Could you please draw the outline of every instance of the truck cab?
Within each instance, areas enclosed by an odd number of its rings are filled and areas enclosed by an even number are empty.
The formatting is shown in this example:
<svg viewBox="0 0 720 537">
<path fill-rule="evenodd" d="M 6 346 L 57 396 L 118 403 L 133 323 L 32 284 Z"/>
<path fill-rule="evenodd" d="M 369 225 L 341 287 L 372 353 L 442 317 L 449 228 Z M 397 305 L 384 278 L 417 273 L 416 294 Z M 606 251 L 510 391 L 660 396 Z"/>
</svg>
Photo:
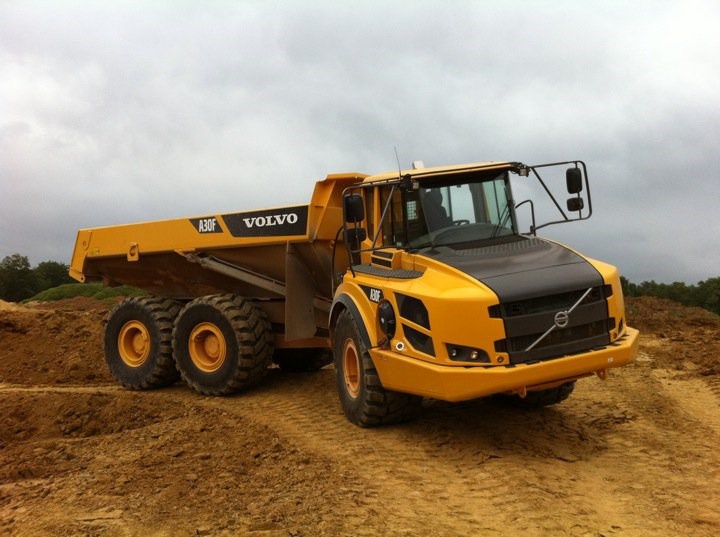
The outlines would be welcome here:
<svg viewBox="0 0 720 537">
<path fill-rule="evenodd" d="M 537 230 L 548 225 L 590 218 L 592 210 L 586 166 L 580 160 L 535 166 L 512 162 L 418 169 L 369 177 L 344 192 L 344 233 L 349 255 L 349 267 L 335 293 L 330 322 L 341 398 L 348 419 L 362 426 L 399 419 L 393 407 L 405 412 L 423 396 L 455 402 L 493 394 L 506 394 L 525 402 L 556 403 L 569 395 L 577 378 L 594 374 L 604 379 L 609 369 L 632 361 L 637 349 L 637 331 L 627 327 L 618 271 L 612 266 L 585 257 L 567 247 L 536 235 Z M 512 195 L 511 179 L 540 181 L 558 211 L 558 219 L 537 225 L 533 201 L 516 203 Z M 544 168 L 566 166 L 567 199 L 564 210 L 543 180 Z M 529 231 L 521 234 L 515 208 L 528 203 L 532 219 Z"/>
</svg>

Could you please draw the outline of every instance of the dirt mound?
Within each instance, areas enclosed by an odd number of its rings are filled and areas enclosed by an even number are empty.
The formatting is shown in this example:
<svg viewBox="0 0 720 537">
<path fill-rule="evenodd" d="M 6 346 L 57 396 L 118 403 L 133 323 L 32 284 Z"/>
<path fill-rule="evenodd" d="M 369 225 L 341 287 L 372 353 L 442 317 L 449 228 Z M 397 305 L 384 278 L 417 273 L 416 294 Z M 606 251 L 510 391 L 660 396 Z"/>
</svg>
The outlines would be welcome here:
<svg viewBox="0 0 720 537">
<path fill-rule="evenodd" d="M 0 311 L 16 311 L 22 309 L 22 307 L 17 305 L 16 303 L 8 302 L 5 301 L 0 299 Z"/>
<path fill-rule="evenodd" d="M 81 303 L 94 302 L 90 309 L 72 310 L 65 304 L 46 303 L 33 305 L 32 307 L 5 304 L 0 311 L 0 349 L 2 349 L 0 369 L 0 383 L 33 385 L 40 384 L 67 384 L 91 382 L 98 383 L 113 383 L 112 378 L 107 371 L 102 352 L 102 336 L 103 322 L 107 312 L 107 306 L 92 299 L 84 299 Z"/>
<path fill-rule="evenodd" d="M 629 324 L 639 329 L 645 338 L 649 336 L 656 338 L 656 351 L 654 355 L 659 366 L 669 368 L 703 376 L 720 375 L 720 317 L 704 309 L 687 307 L 673 301 L 651 297 L 627 298 L 626 308 Z"/>
<path fill-rule="evenodd" d="M 48 302 L 32 302 L 25 305 L 37 309 L 43 309 L 55 311 L 92 311 L 107 312 L 118 302 L 122 301 L 123 297 L 118 297 L 114 299 L 98 300 L 91 297 L 78 296 L 70 298 Z"/>
<path fill-rule="evenodd" d="M 653 297 L 627 297 L 626 302 L 626 308 L 629 323 L 644 332 L 652 332 L 660 336 L 673 331 L 683 331 L 689 327 L 704 327 L 720 329 L 720 316 L 702 308 L 685 306 L 677 302 L 665 299 Z"/>
<path fill-rule="evenodd" d="M 304 453 L 284 443 L 271 429 L 219 409 L 199 407 L 190 400 L 177 399 L 166 391 L 142 394 L 119 390 L 106 393 L 83 394 L 66 391 L 42 395 L 43 405 L 36 405 L 38 394 L 18 393 L 8 409 L 12 417 L 3 419 L 4 438 L 0 447 L 0 483 L 17 483 L 10 497 L 0 492 L 0 532 L 4 535 L 213 535 L 246 535 L 257 530 L 258 535 L 280 535 L 269 532 L 299 523 L 308 526 L 331 509 L 322 491 L 341 489 L 343 484 L 339 470 L 322 457 Z M 45 506 L 41 517 L 24 507 L 39 500 Z M 7 399 L 9 392 L 0 392 Z"/>
</svg>

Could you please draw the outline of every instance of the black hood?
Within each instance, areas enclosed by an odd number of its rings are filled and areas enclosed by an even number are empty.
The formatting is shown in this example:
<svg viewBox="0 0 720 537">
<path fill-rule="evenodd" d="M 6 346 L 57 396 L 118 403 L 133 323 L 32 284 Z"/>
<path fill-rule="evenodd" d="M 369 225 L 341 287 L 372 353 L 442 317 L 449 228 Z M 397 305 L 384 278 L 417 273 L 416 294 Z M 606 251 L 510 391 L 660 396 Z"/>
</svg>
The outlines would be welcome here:
<svg viewBox="0 0 720 537">
<path fill-rule="evenodd" d="M 580 256 L 563 246 L 538 238 L 516 237 L 513 240 L 485 247 L 455 250 L 449 247 L 438 247 L 424 251 L 421 254 L 462 271 L 484 283 L 496 293 L 502 302 L 511 302 L 543 296 L 552 295 L 604 285 L 602 277 L 596 269 Z"/>
</svg>

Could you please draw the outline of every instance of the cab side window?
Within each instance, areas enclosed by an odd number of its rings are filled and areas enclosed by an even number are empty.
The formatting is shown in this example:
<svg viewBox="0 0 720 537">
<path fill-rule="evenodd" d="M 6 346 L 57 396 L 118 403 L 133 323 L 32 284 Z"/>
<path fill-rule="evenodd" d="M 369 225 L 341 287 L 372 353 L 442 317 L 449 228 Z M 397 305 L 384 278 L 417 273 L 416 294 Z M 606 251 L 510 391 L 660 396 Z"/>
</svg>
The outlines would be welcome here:
<svg viewBox="0 0 720 537">
<path fill-rule="evenodd" d="M 365 204 L 366 226 L 368 238 L 373 239 L 375 234 L 375 214 L 374 210 L 375 204 L 375 195 L 376 189 L 372 188 L 369 188 L 362 191 L 364 198 Z"/>
<path fill-rule="evenodd" d="M 388 197 L 392 195 L 387 213 L 382 223 L 382 229 L 383 245 L 388 246 L 403 246 L 406 241 L 405 232 L 403 224 L 403 204 L 402 195 L 399 189 L 395 188 L 394 190 L 390 187 L 380 188 L 381 210 L 384 210 L 388 201 Z"/>
</svg>

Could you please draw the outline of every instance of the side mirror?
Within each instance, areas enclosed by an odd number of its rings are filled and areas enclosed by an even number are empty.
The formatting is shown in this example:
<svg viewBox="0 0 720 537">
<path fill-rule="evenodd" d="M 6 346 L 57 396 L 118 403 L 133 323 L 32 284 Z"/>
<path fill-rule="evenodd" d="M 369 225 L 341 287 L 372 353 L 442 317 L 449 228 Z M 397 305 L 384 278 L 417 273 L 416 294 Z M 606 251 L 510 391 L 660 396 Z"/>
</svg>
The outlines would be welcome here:
<svg viewBox="0 0 720 537">
<path fill-rule="evenodd" d="M 576 212 L 581 211 L 584 207 L 584 200 L 578 197 L 576 198 L 571 198 L 567 200 L 567 207 L 568 211 L 572 212 Z"/>
<path fill-rule="evenodd" d="M 570 194 L 577 194 L 581 192 L 583 188 L 582 173 L 579 168 L 570 168 L 566 170 L 566 176 L 567 192 Z"/>
<path fill-rule="evenodd" d="M 357 227 L 359 228 L 350 228 L 345 230 L 345 240 L 346 242 L 352 250 L 356 250 L 360 248 L 360 243 L 365 240 L 367 236 L 365 228 Z"/>
<path fill-rule="evenodd" d="M 362 196 L 357 194 L 352 194 L 345 196 L 343 200 L 345 217 L 346 222 L 360 222 L 364 220 L 364 209 Z"/>
</svg>

